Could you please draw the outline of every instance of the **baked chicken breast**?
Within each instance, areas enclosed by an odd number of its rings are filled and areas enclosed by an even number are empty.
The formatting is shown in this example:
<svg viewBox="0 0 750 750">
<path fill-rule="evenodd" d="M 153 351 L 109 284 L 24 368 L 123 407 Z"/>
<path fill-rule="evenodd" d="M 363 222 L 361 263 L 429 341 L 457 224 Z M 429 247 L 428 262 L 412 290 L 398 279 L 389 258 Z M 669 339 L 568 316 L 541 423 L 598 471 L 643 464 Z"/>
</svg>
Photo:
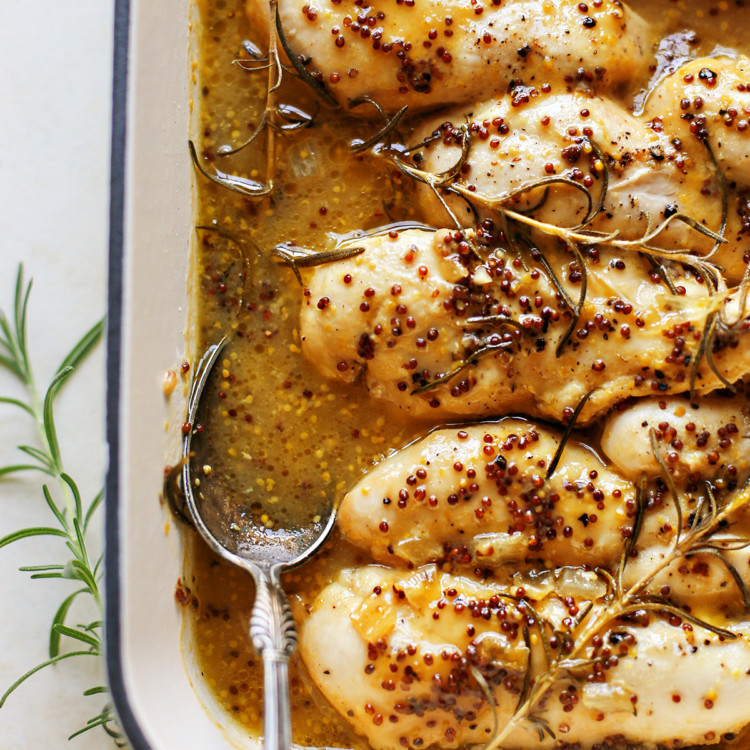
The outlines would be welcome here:
<svg viewBox="0 0 750 750">
<path fill-rule="evenodd" d="M 448 104 L 476 100 L 506 89 L 510 81 L 519 76 L 532 85 L 550 81 L 593 90 L 610 90 L 627 81 L 645 76 L 653 57 L 643 20 L 619 0 L 604 0 L 586 5 L 569 0 L 509 0 L 482 2 L 463 0 L 413 0 L 365 5 L 355 0 L 278 0 L 279 18 L 292 49 L 308 61 L 307 68 L 343 106 L 366 95 L 392 113 L 406 105 L 415 111 L 434 109 Z M 268 27 L 268 3 L 253 0 L 246 5 L 251 22 L 261 37 Z M 374 112 L 365 107 L 362 111 L 369 117 Z"/>
<path fill-rule="evenodd" d="M 371 395 L 413 415 L 437 423 L 447 419 L 520 413 L 562 420 L 589 394 L 580 418 L 583 424 L 627 397 L 685 392 L 706 393 L 743 378 L 750 366 L 750 350 L 744 342 L 743 294 L 736 289 L 712 295 L 696 276 L 677 266 L 671 268 L 675 294 L 637 252 L 619 255 L 589 254 L 586 260 L 562 249 L 546 262 L 532 249 L 522 258 L 501 247 L 492 229 L 472 238 L 482 255 L 482 262 L 471 259 L 471 235 L 443 230 L 433 232 L 413 230 L 387 232 L 355 242 L 365 249 L 357 256 L 316 268 L 306 281 L 301 317 L 302 352 L 327 376 L 347 383 L 361 379 Z"/>
</svg>

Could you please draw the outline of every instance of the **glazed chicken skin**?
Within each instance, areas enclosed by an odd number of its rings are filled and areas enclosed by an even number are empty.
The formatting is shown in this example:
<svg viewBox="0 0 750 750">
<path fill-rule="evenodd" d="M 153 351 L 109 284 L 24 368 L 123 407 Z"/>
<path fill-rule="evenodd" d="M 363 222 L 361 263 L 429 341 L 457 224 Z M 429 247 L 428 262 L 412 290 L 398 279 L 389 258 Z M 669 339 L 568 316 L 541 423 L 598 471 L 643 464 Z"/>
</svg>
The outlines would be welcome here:
<svg viewBox="0 0 750 750">
<path fill-rule="evenodd" d="M 481 675 L 497 706 L 498 728 L 502 730 L 515 709 L 529 657 L 522 630 L 530 611 L 505 596 L 517 594 L 516 587 L 440 572 L 433 566 L 405 573 L 372 566 L 343 571 L 310 607 L 301 628 L 300 652 L 314 681 L 330 702 L 376 750 L 438 746 L 451 749 L 471 745 L 484 746 L 493 737 L 493 712 L 475 675 Z M 591 657 L 614 653 L 598 671 L 561 677 L 551 688 L 540 713 L 556 739 L 539 735 L 531 722 L 514 729 L 502 747 L 523 748 L 557 747 L 559 742 L 578 743 L 586 747 L 607 737 L 613 745 L 644 741 L 669 747 L 718 741 L 723 733 L 739 731 L 747 722 L 746 695 L 750 685 L 750 643 L 745 633 L 730 641 L 696 626 L 688 632 L 652 615 L 642 627 L 618 622 L 601 631 L 600 646 L 590 649 Z M 537 591 L 530 584 L 523 595 L 540 617 L 562 633 L 568 628 L 570 606 L 577 611 L 592 602 L 596 608 L 601 590 L 592 571 L 572 588 L 564 581 Z M 543 670 L 539 641 L 532 641 L 532 671 Z M 336 633 L 336 647 L 331 649 L 331 634 Z"/>
<path fill-rule="evenodd" d="M 431 120 L 416 131 L 413 142 L 420 142 L 435 132 L 442 137 L 419 152 L 418 166 L 429 173 L 442 173 L 458 161 L 463 140 L 461 125 L 469 123 L 471 146 L 464 173 L 454 182 L 475 193 L 468 197 L 481 216 L 494 215 L 479 195 L 496 199 L 543 178 L 558 174 L 587 187 L 596 201 L 603 192 L 603 168 L 608 169 L 608 186 L 603 208 L 587 228 L 608 234 L 616 232 L 619 239 L 638 240 L 674 213 L 686 214 L 716 233 L 721 227 L 722 201 L 720 177 L 704 144 L 692 136 L 676 140 L 670 123 L 633 117 L 623 106 L 611 100 L 576 93 L 570 94 L 524 87 L 518 92 L 472 107 L 458 107 Z M 575 227 L 585 220 L 588 208 L 585 198 L 567 185 L 552 187 L 546 202 L 533 213 L 534 219 L 561 227 Z M 748 264 L 744 257 L 750 243 L 741 215 L 735 210 L 729 213 L 726 235 L 731 241 L 721 245 L 711 259 L 721 266 L 728 283 L 739 283 Z M 680 221 L 673 221 L 648 244 L 669 250 L 682 249 L 707 256 L 716 242 Z M 430 189 L 420 184 L 419 193 L 427 222 L 437 226 L 449 223 L 448 214 Z M 461 222 L 473 226 L 477 218 L 465 199 L 448 196 L 449 205 Z M 541 190 L 534 190 L 505 205 L 520 212 L 540 202 Z M 660 88 L 659 102 L 663 106 L 668 93 Z M 740 170 L 730 170 L 723 159 L 728 179 Z M 750 170 L 740 182 L 750 186 Z M 734 203 L 740 194 L 734 190 Z"/>
<path fill-rule="evenodd" d="M 626 397 L 689 391 L 694 359 L 699 357 L 694 389 L 701 394 L 721 387 L 721 382 L 699 349 L 707 318 L 729 298 L 724 315 L 732 322 L 738 317 L 739 294 L 709 296 L 704 285 L 677 268 L 671 270 L 678 294 L 672 294 L 643 259 L 633 254 L 603 262 L 589 257 L 586 301 L 567 345 L 560 344 L 571 325 L 572 314 L 543 266 L 530 257 L 523 261 L 497 247 L 484 247 L 488 261 L 472 267 L 469 245 L 458 232 L 396 231 L 358 241 L 365 252 L 345 260 L 316 268 L 307 280 L 301 315 L 302 353 L 327 376 L 348 383 L 362 377 L 371 395 L 417 417 L 437 422 L 456 417 L 481 417 L 514 412 L 563 420 L 586 394 L 591 394 L 579 418 L 582 425 Z M 713 364 L 729 383 L 740 379 L 750 368 L 750 351 L 740 336 L 730 339 L 717 338 L 711 348 Z M 574 305 L 580 297 L 581 272 L 572 255 L 564 253 L 550 261 Z M 476 241 L 495 243 L 489 229 Z"/>
<path fill-rule="evenodd" d="M 741 55 L 736 58 L 722 57 L 700 58 L 685 64 L 656 87 L 647 100 L 644 115 L 667 133 L 679 138 L 686 144 L 706 140 L 728 182 L 750 187 L 750 59 Z"/>
<path fill-rule="evenodd" d="M 367 550 L 379 563 L 420 565 L 445 559 L 481 566 L 500 565 L 527 557 L 542 558 L 556 564 L 596 566 L 616 561 L 622 548 L 623 531 L 628 524 L 627 509 L 634 506 L 635 486 L 615 471 L 610 471 L 591 449 L 573 439 L 568 443 L 561 464 L 547 482 L 544 476 L 559 443 L 560 433 L 521 419 L 507 418 L 498 422 L 437 430 L 377 465 L 345 497 L 339 510 L 339 526 L 348 540 Z"/>
<path fill-rule="evenodd" d="M 636 547 L 637 555 L 629 561 L 626 580 L 632 582 L 654 568 L 668 551 L 678 524 L 673 502 L 661 480 L 663 474 L 652 449 L 649 432 L 654 429 L 660 456 L 669 469 L 680 495 L 684 533 L 701 503 L 706 500 L 705 485 L 710 482 L 720 507 L 740 488 L 744 487 L 750 477 L 750 406 L 745 394 L 732 398 L 710 397 L 691 402 L 682 397 L 645 399 L 611 415 L 605 421 L 601 438 L 601 449 L 609 460 L 609 469 L 631 479 L 636 487 L 642 475 L 649 481 L 648 499 Z M 745 614 L 745 603 L 725 564 L 710 552 L 679 558 L 658 575 L 650 588 L 654 594 L 666 591 L 672 601 L 690 605 L 693 611 L 713 618 L 720 612 L 735 618 Z M 712 542 L 734 566 L 746 587 L 750 588 L 750 548 L 730 549 L 725 535 L 718 533 Z M 729 536 L 750 540 L 750 512 L 745 506 L 734 514 Z"/>
<path fill-rule="evenodd" d="M 726 493 L 744 485 L 750 475 L 750 420 L 745 396 L 733 398 L 708 398 L 692 404 L 681 397 L 643 400 L 610 416 L 605 422 L 601 448 L 611 462 L 606 465 L 593 449 L 571 437 L 551 478 L 545 477 L 560 440 L 560 432 L 522 419 L 506 418 L 498 422 L 438 429 L 379 463 L 343 498 L 338 523 L 347 539 L 367 551 L 376 561 L 392 565 L 420 565 L 445 561 L 467 567 L 493 568 L 541 560 L 548 566 L 580 566 L 616 568 L 635 524 L 636 499 L 642 474 L 647 482 L 648 511 L 643 517 L 634 557 L 627 569 L 626 583 L 637 580 L 671 544 L 677 523 L 671 498 L 661 480 L 662 471 L 651 449 L 649 429 L 657 430 L 659 451 L 664 455 L 680 493 L 684 520 L 697 509 L 706 481 L 716 486 L 719 504 Z M 709 601 L 714 608 L 736 613 L 743 602 L 726 568 L 710 555 L 694 555 L 687 562 L 683 557 L 655 580 L 654 591 L 668 584 L 674 601 Z M 744 549 L 726 552 L 750 587 L 749 552 Z M 678 570 L 688 564 L 701 573 L 683 577 Z M 750 518 L 741 513 L 736 521 L 750 533 Z M 737 525 L 733 533 L 744 535 Z"/>
<path fill-rule="evenodd" d="M 407 105 L 415 112 L 473 100 L 506 90 L 509 80 L 521 76 L 528 84 L 566 80 L 599 90 L 611 89 L 624 82 L 644 78 L 652 57 L 645 22 L 618 0 L 595 0 L 582 12 L 580 3 L 569 0 L 494 0 L 477 3 L 466 0 L 404 0 L 366 5 L 354 0 L 279 0 L 279 16 L 287 38 L 297 54 L 311 59 L 307 69 L 318 76 L 332 96 L 344 105 L 363 96 L 371 97 L 390 113 Z M 268 3 L 251 0 L 246 6 L 252 25 L 260 30 L 268 29 Z M 366 106 L 360 112 L 371 117 L 375 112 Z"/>
</svg>

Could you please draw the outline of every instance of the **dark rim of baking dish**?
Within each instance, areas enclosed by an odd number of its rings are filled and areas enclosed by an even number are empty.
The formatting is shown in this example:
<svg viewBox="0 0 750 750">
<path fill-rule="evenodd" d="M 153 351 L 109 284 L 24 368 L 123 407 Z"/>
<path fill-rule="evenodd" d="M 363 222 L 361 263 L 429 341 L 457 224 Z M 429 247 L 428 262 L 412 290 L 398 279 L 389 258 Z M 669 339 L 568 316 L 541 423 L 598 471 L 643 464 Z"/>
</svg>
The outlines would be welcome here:
<svg viewBox="0 0 750 750">
<path fill-rule="evenodd" d="M 111 162 L 107 356 L 106 430 L 109 449 L 109 461 L 106 482 L 105 581 L 106 610 L 105 627 L 106 658 L 109 687 L 114 707 L 133 750 L 152 750 L 139 725 L 128 699 L 123 672 L 121 642 L 120 544 L 119 535 L 119 425 L 122 303 L 122 274 L 124 227 L 126 130 L 130 0 L 115 0 Z"/>
</svg>

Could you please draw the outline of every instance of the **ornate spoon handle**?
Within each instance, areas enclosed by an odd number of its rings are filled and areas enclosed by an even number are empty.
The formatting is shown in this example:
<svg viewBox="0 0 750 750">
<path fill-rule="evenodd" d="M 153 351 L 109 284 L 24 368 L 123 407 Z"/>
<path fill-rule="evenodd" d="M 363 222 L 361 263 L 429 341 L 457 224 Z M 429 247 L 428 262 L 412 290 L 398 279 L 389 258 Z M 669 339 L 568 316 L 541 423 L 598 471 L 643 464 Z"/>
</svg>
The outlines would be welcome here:
<svg viewBox="0 0 750 750">
<path fill-rule="evenodd" d="M 256 574 L 256 596 L 250 620 L 250 635 L 253 646 L 262 657 L 264 666 L 264 750 L 288 750 L 291 746 L 291 718 L 288 673 L 288 661 L 296 647 L 297 640 L 295 625 L 286 596 L 276 576 L 263 569 L 259 569 Z"/>
</svg>

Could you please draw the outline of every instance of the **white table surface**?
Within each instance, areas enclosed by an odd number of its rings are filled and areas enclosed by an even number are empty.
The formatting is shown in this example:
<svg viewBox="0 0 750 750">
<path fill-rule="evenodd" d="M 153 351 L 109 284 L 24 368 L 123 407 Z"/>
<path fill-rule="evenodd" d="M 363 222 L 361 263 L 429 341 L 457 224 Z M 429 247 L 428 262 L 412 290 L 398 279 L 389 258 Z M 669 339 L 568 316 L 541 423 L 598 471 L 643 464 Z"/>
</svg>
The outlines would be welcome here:
<svg viewBox="0 0 750 750">
<path fill-rule="evenodd" d="M 21 260 L 34 283 L 29 310 L 29 335 L 34 371 L 44 385 L 72 344 L 106 311 L 106 291 L 113 0 L 38 0 L 31 2 L 0 0 L 0 265 L 0 308 L 10 308 L 17 265 Z M 103 680 L 100 666 L 90 657 L 65 661 L 32 677 L 0 710 L 0 746 L 5 750 L 33 750 L 42 749 L 101 750 L 114 747 L 103 731 L 97 729 L 69 743 L 66 738 L 102 709 L 104 696 L 84 697 L 80 693 Z M 0 694 L 22 673 L 45 658 L 51 617 L 74 583 L 66 581 L 30 581 L 18 566 L 62 561 L 65 550 L 57 539 L 35 538 L 0 550 L 0 588 L 4 604 L 0 624 Z M 89 499 L 103 485 L 106 460 L 104 429 L 104 348 L 102 344 L 59 395 L 57 421 L 65 465 Z M 13 480 L 0 480 L 0 536 L 29 525 L 49 524 L 49 512 L 43 500 L 41 474 L 28 474 Z M 37 442 L 35 433 L 21 413 L 0 404 L 0 466 L 17 459 L 16 444 Z M 0 369 L 0 395 L 14 394 L 12 378 Z"/>
</svg>

